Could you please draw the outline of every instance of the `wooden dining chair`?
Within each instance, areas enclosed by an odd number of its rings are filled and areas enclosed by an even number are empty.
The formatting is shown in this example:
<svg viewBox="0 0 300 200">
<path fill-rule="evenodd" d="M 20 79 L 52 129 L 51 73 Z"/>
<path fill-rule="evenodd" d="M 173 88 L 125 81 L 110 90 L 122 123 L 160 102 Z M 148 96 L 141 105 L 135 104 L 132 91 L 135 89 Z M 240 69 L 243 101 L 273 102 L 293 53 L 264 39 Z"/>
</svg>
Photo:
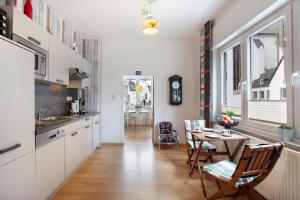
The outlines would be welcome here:
<svg viewBox="0 0 300 200">
<path fill-rule="evenodd" d="M 191 130 L 196 130 L 194 129 L 202 130 L 202 128 L 205 128 L 205 120 L 186 120 L 184 121 L 185 129 L 185 134 L 188 157 L 187 160 L 187 164 L 189 164 L 191 168 L 192 166 L 192 162 L 194 162 L 193 157 L 193 156 L 200 144 L 200 140 L 198 138 L 192 137 L 192 134 L 188 131 Z M 202 147 L 205 151 L 216 151 L 216 147 L 210 143 L 208 142 L 203 142 Z M 212 163 L 212 157 L 210 156 L 199 161 L 207 162 L 209 159 Z"/>
<path fill-rule="evenodd" d="M 227 160 L 224 160 L 217 163 L 211 164 L 206 165 L 201 168 L 201 182 L 204 196 L 207 197 L 203 180 L 203 176 L 207 176 L 213 179 L 216 183 L 219 189 L 217 192 L 207 199 L 210 200 L 220 198 L 224 199 L 226 195 L 229 196 L 239 194 L 243 194 L 247 195 L 251 199 L 255 199 L 251 195 L 251 189 L 260 183 L 269 175 L 279 158 L 284 146 L 282 143 L 273 143 L 275 144 L 270 144 L 246 145 L 243 152 L 238 164 L 237 165 Z M 227 194 L 230 192 L 235 192 L 232 194 Z"/>
</svg>

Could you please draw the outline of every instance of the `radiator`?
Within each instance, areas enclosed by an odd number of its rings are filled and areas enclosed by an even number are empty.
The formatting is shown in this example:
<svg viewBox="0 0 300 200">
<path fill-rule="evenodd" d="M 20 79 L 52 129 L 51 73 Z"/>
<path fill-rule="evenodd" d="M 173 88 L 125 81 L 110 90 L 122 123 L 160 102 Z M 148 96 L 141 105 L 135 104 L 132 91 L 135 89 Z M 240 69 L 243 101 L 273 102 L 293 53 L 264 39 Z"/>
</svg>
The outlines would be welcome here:
<svg viewBox="0 0 300 200">
<path fill-rule="evenodd" d="M 259 193 L 267 199 L 272 200 L 300 200 L 300 153 L 287 148 L 284 148 L 280 158 L 276 164 L 274 168 L 267 178 L 255 188 Z M 246 143 L 267 143 L 266 141 L 246 135 L 251 139 Z M 222 150 L 224 148 L 225 151 L 225 146 L 221 143 L 215 143 L 216 146 Z M 228 145 L 232 153 L 234 146 L 235 148 L 236 143 L 232 143 Z M 243 148 L 243 146 L 236 158 L 236 162 L 238 161 L 241 155 Z"/>
</svg>

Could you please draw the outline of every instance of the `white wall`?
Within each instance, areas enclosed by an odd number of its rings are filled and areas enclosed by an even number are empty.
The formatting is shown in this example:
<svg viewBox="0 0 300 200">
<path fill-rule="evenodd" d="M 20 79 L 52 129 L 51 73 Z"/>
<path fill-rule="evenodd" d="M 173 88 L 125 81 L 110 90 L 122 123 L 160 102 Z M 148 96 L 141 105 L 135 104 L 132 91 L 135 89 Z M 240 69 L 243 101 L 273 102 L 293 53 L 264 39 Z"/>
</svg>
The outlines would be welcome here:
<svg viewBox="0 0 300 200">
<path fill-rule="evenodd" d="M 101 113 L 102 125 L 101 130 L 103 143 L 116 143 L 123 142 L 123 134 L 124 128 L 122 114 L 123 114 L 122 105 L 122 75 L 134 75 L 136 69 L 140 69 L 144 75 L 154 75 L 154 107 L 155 123 L 164 120 L 168 120 L 172 121 L 175 129 L 179 132 L 182 144 L 184 141 L 184 127 L 183 125 L 184 119 L 194 119 L 196 116 L 195 112 L 196 108 L 198 91 L 196 76 L 198 65 L 196 62 L 195 47 L 195 41 L 191 40 L 161 40 L 153 38 L 139 39 L 120 38 L 118 39 L 107 38 L 102 40 L 102 66 L 101 89 Z M 169 103 L 169 86 L 168 78 L 175 74 L 183 77 L 183 103 L 179 106 L 171 106 Z"/>
</svg>

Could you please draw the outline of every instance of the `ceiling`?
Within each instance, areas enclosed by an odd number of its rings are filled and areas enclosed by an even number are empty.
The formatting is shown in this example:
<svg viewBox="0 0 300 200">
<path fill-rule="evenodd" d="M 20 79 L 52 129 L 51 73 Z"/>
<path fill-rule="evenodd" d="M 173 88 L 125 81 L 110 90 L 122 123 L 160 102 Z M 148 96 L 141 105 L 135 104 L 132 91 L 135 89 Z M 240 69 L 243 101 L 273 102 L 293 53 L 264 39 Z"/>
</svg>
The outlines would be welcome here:
<svg viewBox="0 0 300 200">
<path fill-rule="evenodd" d="M 68 22 L 74 29 L 79 31 L 85 37 L 90 38 L 113 37 L 129 37 L 133 38 L 148 37 L 141 32 L 144 17 L 140 15 L 140 11 L 143 6 L 143 0 L 72 0 L 47 0 L 47 3 L 54 9 L 56 13 Z M 190 39 L 196 37 L 199 27 L 214 16 L 228 8 L 236 0 L 158 0 L 152 7 L 152 13 L 159 21 L 159 34 L 150 37 L 164 38 Z"/>
</svg>

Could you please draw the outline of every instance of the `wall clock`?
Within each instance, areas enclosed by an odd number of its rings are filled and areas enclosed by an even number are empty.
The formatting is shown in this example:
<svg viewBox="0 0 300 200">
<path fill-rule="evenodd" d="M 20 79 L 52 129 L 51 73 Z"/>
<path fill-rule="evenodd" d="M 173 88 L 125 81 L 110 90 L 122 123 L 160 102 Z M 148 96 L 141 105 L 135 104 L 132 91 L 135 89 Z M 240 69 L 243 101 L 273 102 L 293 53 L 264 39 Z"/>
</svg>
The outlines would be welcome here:
<svg viewBox="0 0 300 200">
<path fill-rule="evenodd" d="M 180 105 L 182 102 L 182 77 L 176 75 L 169 78 L 170 88 L 170 104 L 173 105 Z"/>
</svg>

